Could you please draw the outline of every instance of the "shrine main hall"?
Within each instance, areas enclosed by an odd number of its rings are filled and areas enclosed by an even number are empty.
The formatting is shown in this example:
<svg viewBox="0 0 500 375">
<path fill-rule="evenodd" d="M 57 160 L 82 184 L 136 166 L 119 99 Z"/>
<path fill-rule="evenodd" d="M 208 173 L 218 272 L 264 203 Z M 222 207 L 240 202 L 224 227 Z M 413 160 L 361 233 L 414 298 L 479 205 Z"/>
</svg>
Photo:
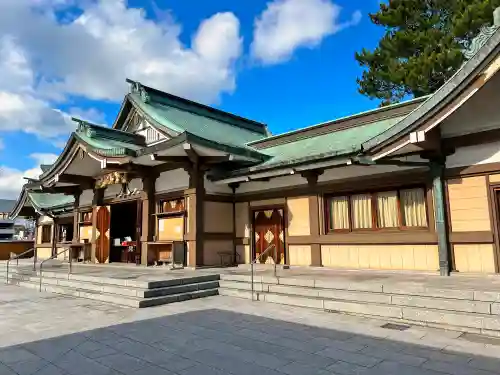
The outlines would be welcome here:
<svg viewBox="0 0 500 375">
<path fill-rule="evenodd" d="M 36 254 L 39 259 L 59 255 L 88 263 L 134 263 L 148 265 L 177 262 L 187 267 L 203 267 L 251 263 L 257 257 L 261 263 L 276 263 L 290 266 L 423 271 L 447 275 L 451 272 L 488 274 L 500 272 L 499 204 L 500 193 L 500 79 L 500 22 L 485 28 L 465 53 L 466 61 L 456 74 L 432 95 L 380 108 L 273 136 L 266 125 L 172 95 L 130 80 L 130 89 L 112 126 L 106 127 L 75 119 L 77 126 L 53 165 L 43 165 L 41 176 L 27 181 L 10 216 L 36 217 Z"/>
</svg>

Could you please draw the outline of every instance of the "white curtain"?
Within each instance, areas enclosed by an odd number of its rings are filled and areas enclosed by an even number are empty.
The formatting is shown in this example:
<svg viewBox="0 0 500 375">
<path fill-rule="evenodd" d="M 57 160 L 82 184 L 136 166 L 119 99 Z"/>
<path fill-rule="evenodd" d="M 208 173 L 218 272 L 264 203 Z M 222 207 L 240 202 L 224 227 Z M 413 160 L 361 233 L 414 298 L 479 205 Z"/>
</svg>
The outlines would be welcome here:
<svg viewBox="0 0 500 375">
<path fill-rule="evenodd" d="M 377 193 L 377 222 L 379 228 L 394 228 L 399 227 L 398 208 L 398 202 L 397 191 L 391 191 L 385 192 Z"/>
<path fill-rule="evenodd" d="M 340 196 L 331 198 L 330 203 L 330 230 L 342 230 L 349 229 L 349 212 L 348 208 L 349 200 L 347 196 Z"/>
<path fill-rule="evenodd" d="M 372 228 L 372 198 L 370 194 L 359 194 L 351 196 L 351 208 L 353 224 L 353 228 L 357 229 L 361 229 Z"/>
<path fill-rule="evenodd" d="M 427 227 L 427 218 L 426 209 L 425 194 L 424 189 L 420 188 L 411 189 L 401 190 L 400 194 L 401 202 L 401 208 L 403 220 L 403 225 L 409 227 Z"/>
</svg>

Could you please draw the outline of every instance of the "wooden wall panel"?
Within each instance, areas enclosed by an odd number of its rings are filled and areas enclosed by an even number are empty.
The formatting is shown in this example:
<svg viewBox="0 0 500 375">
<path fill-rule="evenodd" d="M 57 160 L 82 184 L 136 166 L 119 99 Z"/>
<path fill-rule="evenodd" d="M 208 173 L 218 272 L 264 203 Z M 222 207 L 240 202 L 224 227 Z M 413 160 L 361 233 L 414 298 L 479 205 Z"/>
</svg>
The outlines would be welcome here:
<svg viewBox="0 0 500 375">
<path fill-rule="evenodd" d="M 79 237 L 82 242 L 86 239 L 90 242 L 92 238 L 92 233 L 93 229 L 92 225 L 86 225 L 84 226 L 80 226 L 79 231 Z"/>
<path fill-rule="evenodd" d="M 311 246 L 303 245 L 291 245 L 288 247 L 289 257 L 289 264 L 293 266 L 311 266 Z"/>
<path fill-rule="evenodd" d="M 398 270 L 412 270 L 435 271 L 439 268 L 438 259 L 438 251 L 437 246 L 433 245 L 321 245 L 322 264 L 326 267 L 357 269 L 375 269 Z"/>
<path fill-rule="evenodd" d="M 158 220 L 158 238 L 160 241 L 169 240 L 183 240 L 184 232 L 184 217 L 173 217 L 171 218 L 163 218 Z"/>
<path fill-rule="evenodd" d="M 278 198 L 274 199 L 262 200 L 256 201 L 252 201 L 250 202 L 250 206 L 255 207 L 276 206 L 274 205 L 284 205 L 286 202 L 285 198 Z"/>
<path fill-rule="evenodd" d="M 235 207 L 236 215 L 235 222 L 236 220 L 236 237 L 241 238 L 249 238 L 250 236 L 249 208 L 249 204 L 246 202 L 241 203 L 236 203 Z"/>
<path fill-rule="evenodd" d="M 477 231 L 491 231 L 490 217 L 487 194 L 487 184 L 485 176 L 476 176 L 450 180 L 448 182 L 449 203 L 450 207 L 451 230 L 454 232 Z"/>
<path fill-rule="evenodd" d="M 205 232 L 210 233 L 233 233 L 233 203 L 217 202 L 205 202 L 204 213 L 204 228 Z"/>
<path fill-rule="evenodd" d="M 457 244 L 453 246 L 456 271 L 461 272 L 495 273 L 493 246 L 492 244 Z"/>
<path fill-rule="evenodd" d="M 52 253 L 52 248 L 50 247 L 37 247 L 37 257 L 40 259 L 46 259 L 51 257 Z"/>
<path fill-rule="evenodd" d="M 250 257 L 251 259 L 250 252 L 250 246 L 248 245 L 237 245 L 236 247 L 236 251 L 239 256 L 236 260 L 241 264 L 250 264 Z"/>
<path fill-rule="evenodd" d="M 299 198 L 292 198 L 287 200 L 287 205 L 288 235 L 293 236 L 310 235 L 310 227 L 309 204 L 309 197 L 301 197 Z"/>
<path fill-rule="evenodd" d="M 6 260 L 10 258 L 10 253 L 20 254 L 32 248 L 33 248 L 33 242 L 25 241 L 19 241 L 9 242 L 0 242 L 0 260 Z M 33 253 L 27 253 L 28 257 L 32 257 Z"/>
<path fill-rule="evenodd" d="M 204 241 L 203 256 L 204 266 L 216 266 L 220 265 L 220 257 L 217 252 L 233 252 L 233 241 Z"/>
<path fill-rule="evenodd" d="M 490 183 L 500 183 L 500 174 L 491 174 L 489 177 Z"/>
</svg>

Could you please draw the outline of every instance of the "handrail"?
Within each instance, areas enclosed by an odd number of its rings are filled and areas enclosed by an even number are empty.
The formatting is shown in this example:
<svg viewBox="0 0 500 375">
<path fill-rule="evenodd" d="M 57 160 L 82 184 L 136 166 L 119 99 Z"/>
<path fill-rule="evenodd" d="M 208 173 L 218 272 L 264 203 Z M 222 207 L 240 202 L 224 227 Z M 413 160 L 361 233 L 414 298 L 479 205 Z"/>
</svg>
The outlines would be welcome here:
<svg viewBox="0 0 500 375">
<path fill-rule="evenodd" d="M 20 254 L 18 254 L 14 257 L 13 258 L 9 258 L 7 262 L 6 279 L 6 284 L 8 284 L 9 272 L 9 264 L 12 260 L 16 260 L 17 262 L 17 267 L 19 264 L 19 258 L 33 251 L 34 253 L 34 257 L 33 270 L 36 271 L 36 259 L 37 261 L 36 254 L 36 248 L 34 247 Z"/>
<path fill-rule="evenodd" d="M 272 244 L 268 246 L 269 247 L 251 262 L 251 285 L 252 301 L 254 301 L 254 264 L 261 259 L 264 255 L 268 253 L 271 249 L 276 248 L 275 244 Z M 276 255 L 275 253 L 274 262 L 274 275 L 276 278 Z"/>
<path fill-rule="evenodd" d="M 55 259 L 60 255 L 71 250 L 71 247 L 69 247 L 60 252 L 53 255 L 49 258 L 46 259 L 41 262 L 39 271 L 40 273 L 39 286 L 39 290 L 41 293 L 42 289 L 42 272 L 43 264 L 48 261 L 54 259 Z M 69 257 L 69 271 L 68 275 L 72 273 L 72 255 L 70 252 Z"/>
</svg>

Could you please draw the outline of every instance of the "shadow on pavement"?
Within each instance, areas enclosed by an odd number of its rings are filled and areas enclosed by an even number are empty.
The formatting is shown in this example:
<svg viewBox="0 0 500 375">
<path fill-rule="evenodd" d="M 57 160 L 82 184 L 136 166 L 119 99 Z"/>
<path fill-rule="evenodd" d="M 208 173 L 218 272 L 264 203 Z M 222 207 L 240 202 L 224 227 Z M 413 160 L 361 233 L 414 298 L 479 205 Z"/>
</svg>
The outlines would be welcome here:
<svg viewBox="0 0 500 375">
<path fill-rule="evenodd" d="M 151 375 L 169 374 L 190 375 L 284 375 L 371 374 L 437 375 L 442 374 L 486 375 L 500 372 L 500 360 L 480 354 L 467 354 L 458 347 L 442 349 L 448 344 L 434 342 L 429 347 L 385 338 L 381 339 L 349 332 L 287 322 L 280 320 L 214 309 L 210 309 L 123 324 L 4 348 L 0 349 L 0 374 L 39 375 L 56 375 L 61 374 L 84 375 L 118 374 Z"/>
</svg>

